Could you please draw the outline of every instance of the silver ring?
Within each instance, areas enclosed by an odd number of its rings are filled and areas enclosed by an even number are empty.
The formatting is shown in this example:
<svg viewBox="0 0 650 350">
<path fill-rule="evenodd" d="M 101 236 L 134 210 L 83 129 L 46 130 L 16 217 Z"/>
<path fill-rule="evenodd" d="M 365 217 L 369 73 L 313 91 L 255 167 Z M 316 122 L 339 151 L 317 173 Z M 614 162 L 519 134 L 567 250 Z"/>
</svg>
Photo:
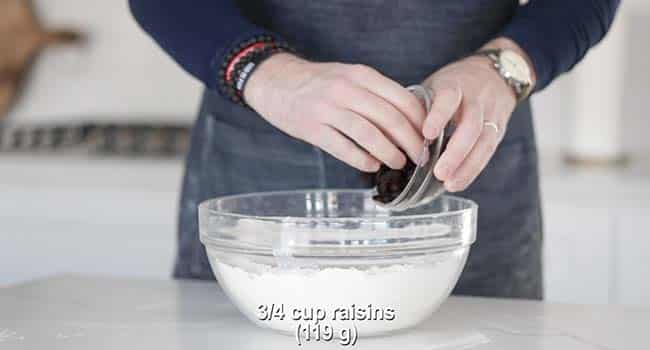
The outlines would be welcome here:
<svg viewBox="0 0 650 350">
<path fill-rule="evenodd" d="M 494 122 L 488 121 L 484 121 L 484 127 L 491 127 L 498 135 L 499 133 L 499 126 Z"/>
</svg>

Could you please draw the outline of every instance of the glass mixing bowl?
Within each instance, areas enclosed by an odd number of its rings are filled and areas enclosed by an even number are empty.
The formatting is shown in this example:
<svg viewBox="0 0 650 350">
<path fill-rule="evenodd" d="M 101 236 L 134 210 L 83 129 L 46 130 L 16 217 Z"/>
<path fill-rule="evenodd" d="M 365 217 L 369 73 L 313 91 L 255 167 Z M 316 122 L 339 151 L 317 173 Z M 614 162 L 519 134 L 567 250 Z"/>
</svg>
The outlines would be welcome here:
<svg viewBox="0 0 650 350">
<path fill-rule="evenodd" d="M 204 202 L 199 206 L 200 238 L 206 249 L 213 272 L 227 295 L 244 315 L 258 325 L 294 335 L 313 330 L 331 333 L 338 337 L 344 336 L 346 330 L 362 336 L 377 335 L 413 327 L 430 316 L 448 296 L 455 285 L 463 268 L 476 232 L 477 205 L 473 201 L 451 196 L 442 196 L 430 203 L 404 211 L 392 212 L 377 206 L 368 190 L 305 190 L 299 191 L 256 193 L 222 197 Z"/>
</svg>

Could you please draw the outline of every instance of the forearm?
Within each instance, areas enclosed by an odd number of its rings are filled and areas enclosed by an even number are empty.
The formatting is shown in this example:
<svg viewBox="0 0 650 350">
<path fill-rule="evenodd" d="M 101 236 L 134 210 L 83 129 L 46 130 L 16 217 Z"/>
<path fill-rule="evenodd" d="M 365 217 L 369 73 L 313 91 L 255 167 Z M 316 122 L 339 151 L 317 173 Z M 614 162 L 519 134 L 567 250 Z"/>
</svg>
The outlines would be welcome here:
<svg viewBox="0 0 650 350">
<path fill-rule="evenodd" d="M 240 12 L 232 0 L 198 0 L 187 2 L 176 0 L 129 0 L 131 10 L 135 18 L 144 30 L 183 68 L 210 88 L 215 88 L 219 80 L 219 70 L 225 56 L 231 48 L 246 40 L 262 34 L 272 34 L 248 21 Z"/>
<path fill-rule="evenodd" d="M 519 8 L 511 22 L 500 35 L 513 40 L 529 57 L 537 77 L 536 90 L 544 88 L 555 78 L 561 74 L 568 71 L 583 58 L 587 51 L 601 40 L 607 32 L 612 22 L 620 0 L 532 0 L 526 5 Z"/>
</svg>

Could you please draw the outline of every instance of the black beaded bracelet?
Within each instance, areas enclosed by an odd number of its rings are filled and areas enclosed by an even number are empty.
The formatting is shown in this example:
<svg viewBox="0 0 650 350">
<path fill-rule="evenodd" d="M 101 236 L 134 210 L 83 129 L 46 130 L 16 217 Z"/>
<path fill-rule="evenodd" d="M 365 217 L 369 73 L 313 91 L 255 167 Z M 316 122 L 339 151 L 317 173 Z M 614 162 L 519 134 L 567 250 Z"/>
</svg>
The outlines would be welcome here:
<svg viewBox="0 0 650 350">
<path fill-rule="evenodd" d="M 260 36 L 248 40 L 236 45 L 226 57 L 219 72 L 220 78 L 219 87 L 223 94 L 229 98 L 233 102 L 245 105 L 243 98 L 243 91 L 249 78 L 255 69 L 266 59 L 276 53 L 283 52 L 295 52 L 288 44 L 281 42 L 275 42 L 271 36 Z M 250 50 L 244 56 L 236 57 L 246 50 Z M 231 61 L 236 60 L 236 62 Z"/>
<path fill-rule="evenodd" d="M 237 93 L 241 95 L 249 78 L 255 69 L 266 59 L 276 53 L 290 51 L 289 46 L 279 45 L 275 45 L 273 46 L 268 46 L 261 49 L 257 49 L 240 59 L 235 66 L 231 79 L 231 83 Z"/>
<path fill-rule="evenodd" d="M 232 47 L 226 55 L 221 63 L 219 71 L 219 75 L 221 79 L 225 79 L 225 73 L 228 66 L 234 57 L 244 49 L 254 44 L 259 43 L 266 43 L 275 42 L 274 38 L 269 35 L 260 35 L 248 39 Z"/>
</svg>

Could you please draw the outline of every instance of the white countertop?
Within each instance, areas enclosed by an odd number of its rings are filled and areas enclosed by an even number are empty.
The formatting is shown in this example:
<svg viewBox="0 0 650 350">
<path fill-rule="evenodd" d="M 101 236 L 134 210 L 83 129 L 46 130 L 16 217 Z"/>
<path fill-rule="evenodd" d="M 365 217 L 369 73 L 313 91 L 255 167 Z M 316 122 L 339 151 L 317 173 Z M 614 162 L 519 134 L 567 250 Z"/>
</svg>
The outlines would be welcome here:
<svg viewBox="0 0 650 350">
<path fill-rule="evenodd" d="M 231 305 L 215 283 L 62 276 L 0 289 L 0 348 L 4 350 L 27 349 L 248 349 L 298 349 L 294 338 L 259 329 L 247 320 Z M 360 338 L 354 349 L 394 349 L 398 346 L 408 350 L 455 349 L 528 349 L 641 349 L 647 341 L 647 328 L 650 323 L 650 309 L 634 308 L 561 305 L 540 302 L 461 297 L 451 297 L 431 319 L 415 330 L 401 335 L 379 338 Z M 335 342 L 325 343 L 308 343 L 301 348 L 312 349 L 340 348 Z"/>
</svg>

